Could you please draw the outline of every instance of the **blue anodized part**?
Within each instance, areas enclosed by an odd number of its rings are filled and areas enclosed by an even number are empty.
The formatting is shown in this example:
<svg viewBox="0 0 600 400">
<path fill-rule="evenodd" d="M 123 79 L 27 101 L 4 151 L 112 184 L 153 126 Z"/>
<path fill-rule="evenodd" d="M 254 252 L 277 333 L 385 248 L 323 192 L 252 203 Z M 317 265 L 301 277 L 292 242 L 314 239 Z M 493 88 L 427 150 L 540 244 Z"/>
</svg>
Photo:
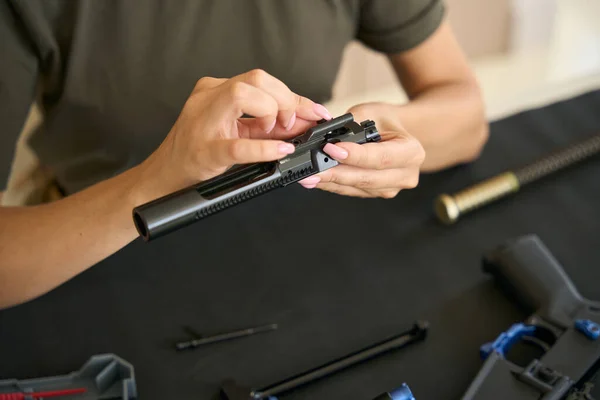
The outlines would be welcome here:
<svg viewBox="0 0 600 400">
<path fill-rule="evenodd" d="M 505 357 L 511 346 L 524 336 L 533 334 L 536 330 L 536 326 L 527 325 L 520 323 L 515 323 L 507 331 L 500 334 L 494 342 L 486 343 L 480 347 L 480 356 L 484 361 L 493 351 L 499 354 L 503 357 Z"/>
<path fill-rule="evenodd" d="M 403 382 L 402 386 L 389 393 L 392 400 L 416 400 L 407 384 Z"/>
<path fill-rule="evenodd" d="M 575 321 L 575 328 L 581 332 L 591 340 L 597 340 L 600 335 L 600 325 L 589 320 L 580 319 Z"/>
</svg>

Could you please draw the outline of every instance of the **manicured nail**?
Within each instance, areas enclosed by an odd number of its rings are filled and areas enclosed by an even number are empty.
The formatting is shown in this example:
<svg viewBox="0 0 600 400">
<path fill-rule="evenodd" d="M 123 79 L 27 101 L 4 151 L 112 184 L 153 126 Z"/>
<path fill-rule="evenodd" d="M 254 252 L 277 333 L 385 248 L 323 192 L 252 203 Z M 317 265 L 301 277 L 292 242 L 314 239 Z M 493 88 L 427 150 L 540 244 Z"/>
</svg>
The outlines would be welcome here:
<svg viewBox="0 0 600 400">
<path fill-rule="evenodd" d="M 320 104 L 315 103 L 314 106 L 314 111 L 316 114 L 324 119 L 328 120 L 332 119 L 332 117 L 328 110 L 323 106 Z"/>
<path fill-rule="evenodd" d="M 336 159 L 344 159 L 348 157 L 348 152 L 345 150 L 339 147 L 334 145 L 335 144 L 328 143 L 328 144 L 324 146 L 323 150 L 327 153 L 332 157 Z"/>
<path fill-rule="evenodd" d="M 268 128 L 266 132 L 268 134 L 273 130 L 276 124 L 276 120 L 274 120 Z"/>
<path fill-rule="evenodd" d="M 282 143 L 278 145 L 278 151 L 283 154 L 290 154 L 294 153 L 295 149 L 295 147 L 293 144 L 289 143 Z"/>
<path fill-rule="evenodd" d="M 299 181 L 299 183 L 303 184 L 304 185 L 314 185 L 318 184 L 321 180 L 321 178 L 317 176 L 312 176 L 307 178 L 306 178 Z"/>
<path fill-rule="evenodd" d="M 314 184 L 301 184 L 304 188 L 308 189 L 312 189 L 316 187 L 318 185 Z"/>
<path fill-rule="evenodd" d="M 287 125 L 286 124 L 286 129 L 287 131 L 291 130 L 295 123 L 296 119 L 296 113 L 294 112 Z"/>
</svg>

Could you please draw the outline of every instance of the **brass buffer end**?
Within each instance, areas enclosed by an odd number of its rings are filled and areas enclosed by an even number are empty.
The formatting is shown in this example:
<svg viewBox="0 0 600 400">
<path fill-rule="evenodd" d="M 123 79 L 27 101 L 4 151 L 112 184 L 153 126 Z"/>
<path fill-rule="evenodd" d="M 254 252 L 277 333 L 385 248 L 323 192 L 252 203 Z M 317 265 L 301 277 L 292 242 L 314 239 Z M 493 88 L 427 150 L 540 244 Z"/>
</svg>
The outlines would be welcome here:
<svg viewBox="0 0 600 400">
<path fill-rule="evenodd" d="M 518 191 L 520 187 L 519 182 L 516 176 L 513 172 L 506 172 L 474 185 L 452 195 L 444 194 L 440 195 L 436 200 L 434 204 L 434 210 L 436 215 L 441 222 L 448 225 L 455 223 L 460 217 L 474 210 L 510 194 Z"/>
</svg>

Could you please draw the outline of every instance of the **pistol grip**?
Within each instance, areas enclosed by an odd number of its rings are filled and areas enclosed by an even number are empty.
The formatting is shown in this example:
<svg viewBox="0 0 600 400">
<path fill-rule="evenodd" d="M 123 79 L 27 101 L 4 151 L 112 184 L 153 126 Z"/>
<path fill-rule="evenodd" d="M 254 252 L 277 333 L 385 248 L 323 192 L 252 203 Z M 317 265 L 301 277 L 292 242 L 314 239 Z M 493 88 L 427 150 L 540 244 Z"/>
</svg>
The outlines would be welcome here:
<svg viewBox="0 0 600 400">
<path fill-rule="evenodd" d="M 530 312 L 535 312 L 541 317 L 564 328 L 572 325 L 572 320 L 581 308 L 586 306 L 588 302 L 580 294 L 559 263 L 536 235 L 527 235 L 509 241 L 484 255 L 483 264 L 483 270 L 492 275 L 502 288 L 514 296 L 524 306 L 529 308 Z"/>
</svg>

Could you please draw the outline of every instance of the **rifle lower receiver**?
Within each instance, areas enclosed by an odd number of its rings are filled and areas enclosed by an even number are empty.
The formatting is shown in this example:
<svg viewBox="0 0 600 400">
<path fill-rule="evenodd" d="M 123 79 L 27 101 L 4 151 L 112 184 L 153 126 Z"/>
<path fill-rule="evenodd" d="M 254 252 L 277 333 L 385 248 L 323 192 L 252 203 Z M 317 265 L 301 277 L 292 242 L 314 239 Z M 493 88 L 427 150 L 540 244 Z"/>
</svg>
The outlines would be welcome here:
<svg viewBox="0 0 600 400">
<path fill-rule="evenodd" d="M 480 355 L 485 361 L 476 377 L 462 398 L 464 400 L 489 400 L 500 399 L 523 400 L 594 400 L 589 393 L 590 382 L 600 366 L 600 303 L 583 298 L 560 265 L 536 235 L 527 235 L 510 241 L 484 256 L 483 266 L 506 291 L 533 313 L 524 323 L 516 323 L 494 341 L 483 345 L 480 350 Z M 511 349 L 519 340 L 535 346 L 541 355 L 516 363 L 509 356 Z"/>
<path fill-rule="evenodd" d="M 133 209 L 133 220 L 139 234 L 146 242 L 177 230 L 209 216 L 278 188 L 282 188 L 305 178 L 336 166 L 338 162 L 326 154 L 322 149 L 327 143 L 348 142 L 360 144 L 380 141 L 380 136 L 373 121 L 367 120 L 360 123 L 355 122 L 352 114 L 348 113 L 329 121 L 322 120 L 303 134 L 289 141 L 296 146 L 295 152 L 277 161 L 235 166 L 225 173 L 196 185 L 189 187 L 139 206 Z"/>
</svg>

